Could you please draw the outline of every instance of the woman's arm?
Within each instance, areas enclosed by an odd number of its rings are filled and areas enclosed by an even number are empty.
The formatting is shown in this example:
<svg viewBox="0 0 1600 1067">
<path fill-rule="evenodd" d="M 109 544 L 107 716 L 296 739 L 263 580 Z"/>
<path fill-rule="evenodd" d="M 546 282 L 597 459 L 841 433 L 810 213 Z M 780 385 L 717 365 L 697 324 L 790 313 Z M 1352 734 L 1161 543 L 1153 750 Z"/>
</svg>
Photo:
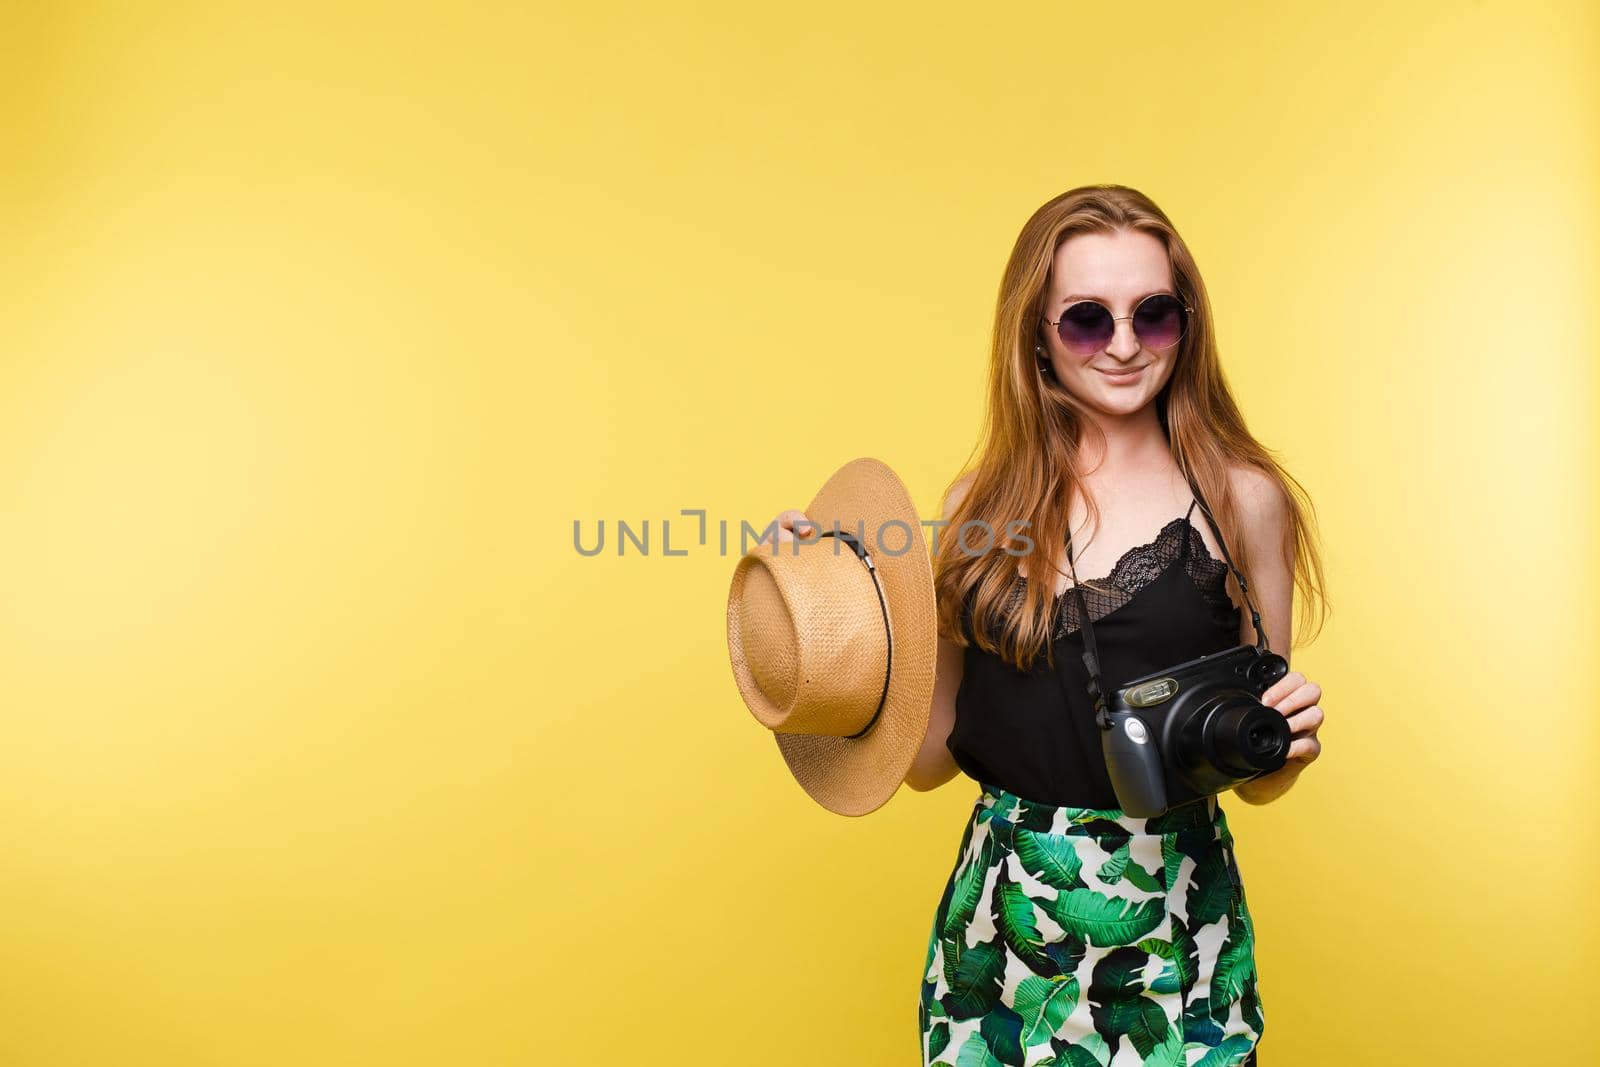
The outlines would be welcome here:
<svg viewBox="0 0 1600 1067">
<path fill-rule="evenodd" d="M 1283 547 L 1289 516 L 1286 498 L 1277 482 L 1258 470 L 1252 468 L 1234 473 L 1232 480 L 1235 497 L 1241 503 L 1243 534 L 1252 569 L 1248 575 L 1251 597 L 1259 610 L 1270 648 L 1289 663 L 1293 594 L 1293 551 Z M 1240 643 L 1255 644 L 1256 636 L 1247 604 L 1241 615 Z"/>
<path fill-rule="evenodd" d="M 948 749 L 947 742 L 954 725 L 956 696 L 962 679 L 964 664 L 964 648 L 940 635 L 937 645 L 936 675 L 928 726 L 923 743 L 903 781 L 917 791 L 931 791 L 957 775 L 959 769 Z M 948 521 L 970 487 L 972 475 L 967 475 L 953 486 L 945 504 L 943 518 Z"/>
<path fill-rule="evenodd" d="M 955 715 L 955 697 L 961 681 L 964 659 L 964 648 L 942 637 L 938 639 L 936 676 L 928 727 L 923 743 L 905 778 L 905 783 L 919 791 L 931 791 L 957 775 L 959 769 L 948 749 L 947 742 L 953 728 Z"/>
<path fill-rule="evenodd" d="M 1294 546 L 1285 544 L 1290 519 L 1286 496 L 1276 480 L 1253 468 L 1235 472 L 1233 484 L 1236 498 L 1241 501 L 1243 534 L 1251 560 L 1250 589 L 1271 649 L 1289 662 L 1292 619 Z M 1321 688 L 1293 670 L 1263 693 L 1262 701 L 1288 715 L 1295 736 L 1291 743 L 1288 762 L 1279 771 L 1240 783 L 1233 791 L 1248 803 L 1262 805 L 1280 797 L 1291 787 L 1308 764 L 1320 753 L 1320 743 L 1314 734 L 1323 717 L 1315 702 L 1321 697 Z M 1255 644 L 1256 636 L 1247 605 L 1241 617 L 1240 643 Z"/>
</svg>

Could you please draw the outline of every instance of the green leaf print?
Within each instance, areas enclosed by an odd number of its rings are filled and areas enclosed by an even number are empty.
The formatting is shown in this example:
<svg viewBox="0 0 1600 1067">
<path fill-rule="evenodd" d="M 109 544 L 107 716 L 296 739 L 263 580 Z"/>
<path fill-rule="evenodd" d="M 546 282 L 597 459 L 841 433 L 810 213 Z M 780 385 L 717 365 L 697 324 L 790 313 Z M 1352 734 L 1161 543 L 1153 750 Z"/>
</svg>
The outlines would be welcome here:
<svg viewBox="0 0 1600 1067">
<path fill-rule="evenodd" d="M 1246 984 L 1254 976 L 1254 962 L 1251 942 L 1241 925 L 1231 924 L 1228 935 L 1220 950 L 1215 964 L 1210 987 L 1210 997 L 1214 1004 L 1231 1004 L 1242 995 Z"/>
<path fill-rule="evenodd" d="M 1020 828 L 1015 832 L 1013 844 L 1016 856 L 1026 871 L 1044 883 L 1061 891 L 1083 886 L 1081 878 L 1081 860 L 1072 838 L 1066 835 L 1038 833 Z"/>
<path fill-rule="evenodd" d="M 1085 941 L 1069 932 L 1060 940 L 1047 944 L 1044 951 L 1054 965 L 1052 973 L 1044 977 L 1050 978 L 1075 974 L 1087 952 L 1088 947 Z M 1039 900 L 1035 897 L 1035 903 L 1040 904 Z"/>
<path fill-rule="evenodd" d="M 1055 809 L 1048 805 L 1038 805 L 1023 801 L 1019 807 L 1015 823 L 1018 828 L 1041 833 L 1051 831 Z"/>
<path fill-rule="evenodd" d="M 1243 1020 L 1258 1034 L 1262 1033 L 1264 1028 L 1264 1021 L 1259 998 L 1259 986 L 1253 974 L 1251 980 L 1246 984 L 1245 992 L 1241 1000 L 1241 1011 Z"/>
<path fill-rule="evenodd" d="M 1093 970 L 1088 995 L 1096 1030 L 1110 1041 L 1125 1034 L 1144 1058 L 1166 1039 L 1171 1026 L 1160 1003 L 1144 994 L 1145 985 L 1142 975 L 1149 961 L 1146 953 L 1136 948 L 1122 947 L 1114 950 L 1097 962 Z"/>
<path fill-rule="evenodd" d="M 1074 1043 L 1061 1038 L 1053 1038 L 1051 1043 L 1056 1055 L 1035 1067 L 1107 1067 L 1111 1057 L 1111 1049 L 1098 1033 L 1092 1033 Z"/>
<path fill-rule="evenodd" d="M 942 999 L 949 1016 L 954 1019 L 968 1019 L 982 1016 L 999 1003 L 1005 965 L 1005 953 L 998 933 L 994 939 L 967 947 L 962 944 L 963 932 L 943 944 L 945 955 L 946 984 L 950 989 Z"/>
<path fill-rule="evenodd" d="M 1187 927 L 1181 922 L 1175 921 L 1172 925 L 1172 943 L 1175 963 L 1181 984 L 1186 987 L 1191 986 L 1198 981 L 1199 965 L 1199 946 Z"/>
<path fill-rule="evenodd" d="M 1194 812 L 1170 812 L 1145 824 L 1160 842 L 1134 837 L 1106 811 L 1073 808 L 1067 818 L 1072 834 L 1051 829 L 1064 810 L 1014 798 L 983 806 L 968 828 L 932 925 L 920 993 L 927 1062 L 954 1067 L 1109 1067 L 1113 1061 L 1156 1067 L 1238 1067 L 1264 1026 L 1255 976 L 1254 932 L 1222 826 L 1197 825 Z M 1087 1012 L 1093 1024 L 1087 1036 L 1057 1037 L 1074 1013 Z M 975 933 L 990 939 L 967 945 Z M 1210 981 L 1198 980 L 1203 965 Z"/>
<path fill-rule="evenodd" d="M 1210 848 L 1194 869 L 1187 897 L 1187 912 L 1190 925 L 1197 927 L 1215 922 L 1229 912 L 1233 895 L 1233 887 L 1226 870 L 1222 851 L 1217 848 Z"/>
<path fill-rule="evenodd" d="M 1197 821 L 1206 817 L 1185 805 L 1179 805 L 1147 820 L 1144 829 L 1145 833 L 1151 835 L 1166 835 L 1194 829 Z M 1201 807 L 1205 807 L 1205 801 L 1196 801 Z"/>
<path fill-rule="evenodd" d="M 1185 1007 L 1183 1018 L 1183 1030 L 1192 1039 L 1189 1043 L 1188 1048 L 1202 1047 L 1210 1048 L 1222 1040 L 1222 1030 L 1213 1015 L 1209 998 L 1202 996 L 1192 998 Z M 1226 1009 L 1224 1009 L 1224 1021 L 1226 1021 Z"/>
<path fill-rule="evenodd" d="M 953 886 L 941 933 L 946 938 L 958 935 L 972 919 L 982 894 L 983 884 L 991 861 L 992 839 L 986 834 L 982 842 L 973 853 L 966 857 L 963 865 L 953 880 Z"/>
<path fill-rule="evenodd" d="M 1096 840 L 1106 852 L 1113 853 L 1130 840 L 1133 834 L 1116 820 L 1116 812 L 1106 809 L 1087 809 L 1070 820 L 1080 829 L 1080 834 Z"/>
<path fill-rule="evenodd" d="M 1023 1021 L 1022 1040 L 1025 1045 L 1031 1046 L 1047 1042 L 1076 1006 L 1079 994 L 1079 983 L 1075 977 L 1069 976 L 1053 979 L 1028 975 L 1018 986 L 1013 998 L 1015 1009 Z"/>
<path fill-rule="evenodd" d="M 1012 809 L 995 806 L 981 808 L 976 821 L 986 827 L 988 837 L 1000 851 L 1011 850 L 1016 825 L 1012 818 Z"/>
<path fill-rule="evenodd" d="M 1169 1025 L 1165 1036 L 1149 1052 L 1141 1052 L 1143 1059 L 1143 1067 L 1183 1067 L 1187 1063 L 1182 1029 Z"/>
<path fill-rule="evenodd" d="M 1216 1033 L 1220 1036 L 1223 1028 L 1228 1025 L 1231 1013 L 1231 1004 L 1226 1001 L 1217 1000 L 1207 996 L 1205 1002 L 1210 1013 L 1210 1018 L 1217 1028 Z"/>
<path fill-rule="evenodd" d="M 1171 942 L 1155 938 L 1149 938 L 1138 942 L 1138 948 L 1165 961 L 1165 965 L 1157 979 L 1151 983 L 1151 991 L 1158 993 L 1168 993 L 1179 992 L 1182 987 L 1176 961 L 1177 953 Z"/>
<path fill-rule="evenodd" d="M 996 819 L 1004 819 L 1009 820 L 1014 811 L 1014 806 L 997 798 L 992 803 L 984 802 L 980 806 L 976 816 L 976 821 L 981 823 Z"/>
<path fill-rule="evenodd" d="M 1245 934 L 1253 941 L 1255 937 L 1252 917 L 1249 913 L 1243 892 L 1242 886 L 1236 887 L 1235 896 L 1232 907 L 1232 913 L 1244 930 Z"/>
<path fill-rule="evenodd" d="M 1164 888 L 1159 876 L 1150 872 L 1137 862 L 1130 862 L 1124 873 L 1125 879 L 1136 887 L 1147 892 L 1160 893 L 1164 892 Z"/>
<path fill-rule="evenodd" d="M 1108 884 L 1115 884 L 1121 881 L 1125 869 L 1131 861 L 1131 851 L 1129 842 L 1124 842 L 1119 848 L 1115 850 L 1100 868 L 1098 874 L 1099 879 Z"/>
<path fill-rule="evenodd" d="M 1179 870 L 1185 853 L 1179 846 L 1175 837 L 1166 835 L 1162 840 L 1162 852 L 1164 864 L 1163 881 L 1165 886 L 1175 886 Z"/>
<path fill-rule="evenodd" d="M 1219 1044 L 1208 1048 L 1204 1056 L 1193 1065 L 1193 1067 L 1236 1067 L 1251 1050 L 1251 1040 L 1248 1036 L 1235 1034 L 1228 1037 Z"/>
<path fill-rule="evenodd" d="M 956 1067 L 1007 1067 L 992 1054 L 986 1041 L 981 1032 L 974 1030 L 962 1046 L 956 1060 Z"/>
<path fill-rule="evenodd" d="M 976 824 L 976 820 L 968 820 L 956 853 L 956 860 L 946 881 L 936 909 L 928 944 L 927 955 L 924 967 L 924 977 L 929 979 L 933 964 L 933 955 L 936 942 L 943 934 L 957 885 L 963 871 L 971 862 L 968 852 Z"/>
<path fill-rule="evenodd" d="M 1034 902 L 1022 887 L 1009 878 L 1003 863 L 997 870 L 995 887 L 991 901 L 991 914 L 995 927 L 1014 954 L 1036 973 L 1050 978 L 1055 972 L 1055 965 L 1045 953 L 1046 938 L 1038 928 Z"/>
<path fill-rule="evenodd" d="M 979 1029 L 987 1044 L 991 1054 L 1003 1064 L 1013 1067 L 1024 1067 L 1025 1053 L 1020 1037 L 1024 1021 L 1016 1012 L 1002 1004 L 997 1004 L 992 1011 L 982 1019 Z"/>
<path fill-rule="evenodd" d="M 1041 899 L 1037 902 L 1055 922 L 1065 930 L 1097 946 L 1104 947 L 1131 945 L 1151 932 L 1165 917 L 1163 900 L 1158 898 L 1140 901 L 1108 896 L 1089 888 L 1075 888 L 1052 899 Z"/>
<path fill-rule="evenodd" d="M 1145 1064 L 1164 1063 L 1169 1062 L 1156 1056 L 1158 1050 L 1165 1050 L 1167 1055 L 1171 1055 L 1170 1041 L 1173 1029 L 1160 1004 L 1151 998 L 1141 996 L 1125 1005 L 1114 1005 L 1112 1011 L 1126 1008 L 1127 1035 Z M 1177 1051 L 1181 1052 L 1181 1032 L 1177 1044 Z"/>
</svg>

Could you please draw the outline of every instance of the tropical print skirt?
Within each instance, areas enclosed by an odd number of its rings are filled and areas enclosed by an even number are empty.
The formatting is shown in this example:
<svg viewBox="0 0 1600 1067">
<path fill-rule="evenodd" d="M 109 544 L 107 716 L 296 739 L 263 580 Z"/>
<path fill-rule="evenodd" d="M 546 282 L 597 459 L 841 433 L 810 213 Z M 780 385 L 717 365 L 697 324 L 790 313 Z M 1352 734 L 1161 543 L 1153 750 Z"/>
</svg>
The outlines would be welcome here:
<svg viewBox="0 0 1600 1067">
<path fill-rule="evenodd" d="M 1167 1067 L 1253 1067 L 1264 1024 L 1254 959 L 1254 933 L 1225 815 L 1215 798 L 1200 799 L 1149 819 L 1128 816 L 1120 810 L 1043 805 L 985 783 L 965 829 L 955 864 L 936 911 L 924 968 L 919 1010 L 923 1065 L 1054 1067 Z"/>
</svg>

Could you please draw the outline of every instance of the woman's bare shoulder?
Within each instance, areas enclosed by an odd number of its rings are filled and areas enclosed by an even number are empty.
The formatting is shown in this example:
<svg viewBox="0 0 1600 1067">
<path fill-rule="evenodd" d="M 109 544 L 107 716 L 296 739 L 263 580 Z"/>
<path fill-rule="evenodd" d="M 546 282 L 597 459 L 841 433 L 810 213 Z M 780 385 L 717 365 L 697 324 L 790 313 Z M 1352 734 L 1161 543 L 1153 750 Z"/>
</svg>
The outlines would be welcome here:
<svg viewBox="0 0 1600 1067">
<path fill-rule="evenodd" d="M 1253 465 L 1236 464 L 1229 467 L 1230 486 L 1241 518 L 1250 527 L 1273 527 L 1279 525 L 1287 511 L 1287 500 L 1282 483 L 1271 473 Z"/>
<path fill-rule="evenodd" d="M 976 470 L 972 470 L 960 475 L 951 485 L 947 491 L 944 508 L 943 516 L 946 520 L 950 519 L 969 491 L 975 478 Z"/>
</svg>

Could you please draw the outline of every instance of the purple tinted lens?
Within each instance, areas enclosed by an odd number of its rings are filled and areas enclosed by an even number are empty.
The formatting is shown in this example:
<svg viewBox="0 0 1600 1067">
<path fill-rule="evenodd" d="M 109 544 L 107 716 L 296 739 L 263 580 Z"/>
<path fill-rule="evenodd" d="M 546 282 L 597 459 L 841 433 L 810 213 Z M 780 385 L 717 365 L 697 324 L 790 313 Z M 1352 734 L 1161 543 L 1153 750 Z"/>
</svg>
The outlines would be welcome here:
<svg viewBox="0 0 1600 1067">
<path fill-rule="evenodd" d="M 1090 354 L 1103 349 L 1111 340 L 1114 334 L 1114 322 L 1110 311 L 1102 305 L 1091 301 L 1081 301 L 1068 308 L 1063 314 L 1058 325 L 1058 332 L 1063 345 L 1077 354 Z"/>
<path fill-rule="evenodd" d="M 1171 295 L 1159 294 L 1145 299 L 1135 311 L 1133 319 L 1134 330 L 1142 345 L 1149 348 L 1162 349 L 1171 347 L 1181 339 L 1186 325 L 1185 311 L 1181 301 Z"/>
</svg>

